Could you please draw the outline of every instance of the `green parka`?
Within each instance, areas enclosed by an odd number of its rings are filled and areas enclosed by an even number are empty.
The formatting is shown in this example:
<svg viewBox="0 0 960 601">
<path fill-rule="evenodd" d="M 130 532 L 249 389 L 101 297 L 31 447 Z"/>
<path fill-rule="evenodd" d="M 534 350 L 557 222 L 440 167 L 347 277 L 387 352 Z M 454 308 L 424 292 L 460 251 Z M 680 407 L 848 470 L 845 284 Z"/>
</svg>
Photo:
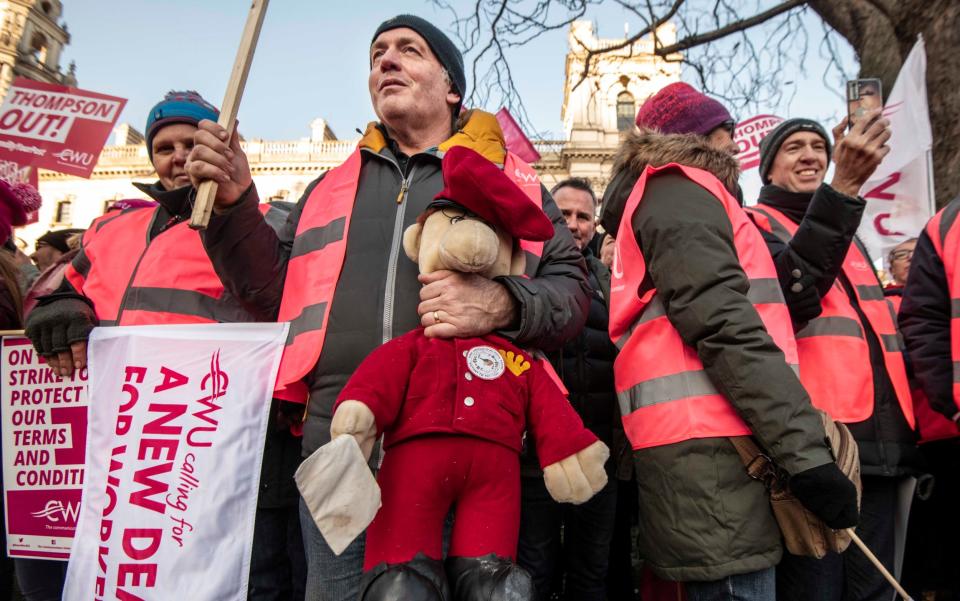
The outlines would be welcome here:
<svg viewBox="0 0 960 601">
<path fill-rule="evenodd" d="M 631 225 L 647 264 L 650 279 L 640 286 L 654 286 L 666 309 L 667 317 L 687 344 L 695 348 L 711 381 L 729 399 L 767 453 L 790 475 L 833 461 L 820 420 L 800 382 L 768 334 L 746 294 L 750 285 L 735 252 L 732 226 L 720 201 L 678 171 L 669 171 L 650 178 Z M 781 538 L 763 484 L 748 477 L 739 456 L 727 438 L 702 438 L 633 452 L 639 490 L 642 555 L 660 577 L 682 581 L 708 581 L 776 566 L 781 556 Z M 617 233 L 625 204 L 641 172 L 649 164 L 657 166 L 674 162 L 710 171 L 730 188 L 735 188 L 739 169 L 735 159 L 710 147 L 700 136 L 636 134 L 625 140 L 604 200 L 603 226 Z"/>
</svg>

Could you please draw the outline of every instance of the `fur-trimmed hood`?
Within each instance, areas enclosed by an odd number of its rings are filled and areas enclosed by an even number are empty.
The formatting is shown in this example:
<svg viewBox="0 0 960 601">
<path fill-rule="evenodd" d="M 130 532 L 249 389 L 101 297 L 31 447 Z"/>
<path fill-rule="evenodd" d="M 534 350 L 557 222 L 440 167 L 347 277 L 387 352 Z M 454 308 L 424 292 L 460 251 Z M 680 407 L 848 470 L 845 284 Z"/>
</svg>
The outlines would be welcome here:
<svg viewBox="0 0 960 601">
<path fill-rule="evenodd" d="M 614 175 L 604 194 L 602 220 L 603 227 L 609 232 L 616 233 L 627 200 L 641 174 L 647 166 L 657 167 L 672 163 L 698 168 L 709 172 L 719 179 L 734 196 L 739 196 L 738 180 L 740 173 L 739 163 L 735 157 L 711 146 L 705 137 L 693 134 L 662 134 L 651 131 L 641 130 L 630 133 L 624 141 L 615 158 L 613 170 Z"/>
</svg>

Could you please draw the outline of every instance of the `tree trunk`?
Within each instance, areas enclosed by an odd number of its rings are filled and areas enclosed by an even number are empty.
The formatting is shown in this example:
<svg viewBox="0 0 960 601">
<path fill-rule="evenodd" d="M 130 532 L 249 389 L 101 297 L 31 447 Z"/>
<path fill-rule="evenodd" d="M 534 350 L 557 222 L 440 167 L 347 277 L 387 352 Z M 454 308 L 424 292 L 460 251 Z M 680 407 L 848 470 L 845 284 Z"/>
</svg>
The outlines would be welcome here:
<svg viewBox="0 0 960 601">
<path fill-rule="evenodd" d="M 960 68 L 957 64 L 960 47 L 960 4 L 954 0 L 849 0 L 842 2 L 834 0 L 810 0 L 809 6 L 852 45 L 860 61 L 860 77 L 879 77 L 883 82 L 885 96 L 889 94 L 903 61 L 915 43 L 917 34 L 922 34 L 926 42 L 928 99 L 933 137 L 933 154 L 937 207 L 942 207 L 960 193 Z"/>
</svg>

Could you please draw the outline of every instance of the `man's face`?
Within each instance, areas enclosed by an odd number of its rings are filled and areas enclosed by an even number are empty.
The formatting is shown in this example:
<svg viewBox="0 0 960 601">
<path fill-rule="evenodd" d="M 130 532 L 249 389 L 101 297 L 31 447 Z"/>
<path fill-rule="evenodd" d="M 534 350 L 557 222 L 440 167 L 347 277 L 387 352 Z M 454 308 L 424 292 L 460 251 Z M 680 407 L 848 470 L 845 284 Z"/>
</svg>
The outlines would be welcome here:
<svg viewBox="0 0 960 601">
<path fill-rule="evenodd" d="M 377 37 L 370 49 L 371 70 L 368 79 L 368 86 L 374 110 L 378 117 L 388 128 L 402 129 L 405 124 L 418 128 L 426 127 L 438 119 L 451 124 L 453 107 L 460 102 L 460 95 L 454 93 L 442 66 L 422 37 L 409 28 L 399 28 L 386 31 Z"/>
<path fill-rule="evenodd" d="M 823 138 L 812 132 L 797 132 L 788 137 L 779 148 L 768 176 L 772 183 L 790 192 L 812 193 L 818 188 L 824 179 L 827 166 L 827 145 Z"/>
<path fill-rule="evenodd" d="M 186 160 L 193 146 L 193 137 L 198 127 L 187 123 L 175 123 L 162 128 L 155 135 L 152 141 L 152 148 L 153 164 L 163 188 L 168 191 L 191 184 L 190 179 L 185 169 Z"/>
<path fill-rule="evenodd" d="M 552 196 L 560 209 L 569 230 L 573 236 L 577 248 L 582 251 L 587 244 L 592 240 L 596 229 L 593 200 L 588 192 L 571 187 L 564 187 L 557 190 Z"/>
<path fill-rule="evenodd" d="M 59 259 L 63 254 L 60 250 L 44 242 L 37 242 L 36 250 L 30 257 L 41 272 L 45 270 Z"/>
<path fill-rule="evenodd" d="M 707 136 L 708 143 L 717 150 L 728 153 L 735 157 L 738 154 L 739 150 L 733 139 L 732 133 L 728 127 L 723 125 L 711 131 Z"/>
<path fill-rule="evenodd" d="M 901 286 L 906 283 L 914 250 L 916 245 L 916 240 L 909 240 L 898 245 L 890 252 L 890 274 L 896 284 Z"/>
</svg>

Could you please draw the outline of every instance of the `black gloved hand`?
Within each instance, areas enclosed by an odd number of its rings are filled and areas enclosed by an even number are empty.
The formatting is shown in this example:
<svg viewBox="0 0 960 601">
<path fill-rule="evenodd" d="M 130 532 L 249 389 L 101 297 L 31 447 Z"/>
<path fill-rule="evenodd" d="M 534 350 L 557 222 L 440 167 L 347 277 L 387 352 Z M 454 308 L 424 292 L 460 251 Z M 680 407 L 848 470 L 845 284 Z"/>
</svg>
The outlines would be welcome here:
<svg viewBox="0 0 960 601">
<path fill-rule="evenodd" d="M 85 300 L 78 297 L 62 297 L 45 303 L 41 302 L 28 315 L 25 326 L 25 332 L 41 357 L 48 357 L 57 353 L 70 350 L 71 343 L 86 340 L 98 321 L 92 306 Z"/>
<path fill-rule="evenodd" d="M 792 492 L 808 510 L 824 521 L 826 525 L 833 529 L 841 529 L 857 526 L 859 519 L 856 488 L 852 481 L 846 477 L 837 465 L 832 462 L 799 473 L 791 477 L 789 483 Z"/>
<path fill-rule="evenodd" d="M 811 275 L 803 275 L 799 277 L 791 277 L 801 272 L 795 269 L 785 281 L 781 278 L 781 287 L 792 320 L 795 325 L 802 326 L 822 313 L 821 297 L 815 285 L 815 278 Z"/>
</svg>

